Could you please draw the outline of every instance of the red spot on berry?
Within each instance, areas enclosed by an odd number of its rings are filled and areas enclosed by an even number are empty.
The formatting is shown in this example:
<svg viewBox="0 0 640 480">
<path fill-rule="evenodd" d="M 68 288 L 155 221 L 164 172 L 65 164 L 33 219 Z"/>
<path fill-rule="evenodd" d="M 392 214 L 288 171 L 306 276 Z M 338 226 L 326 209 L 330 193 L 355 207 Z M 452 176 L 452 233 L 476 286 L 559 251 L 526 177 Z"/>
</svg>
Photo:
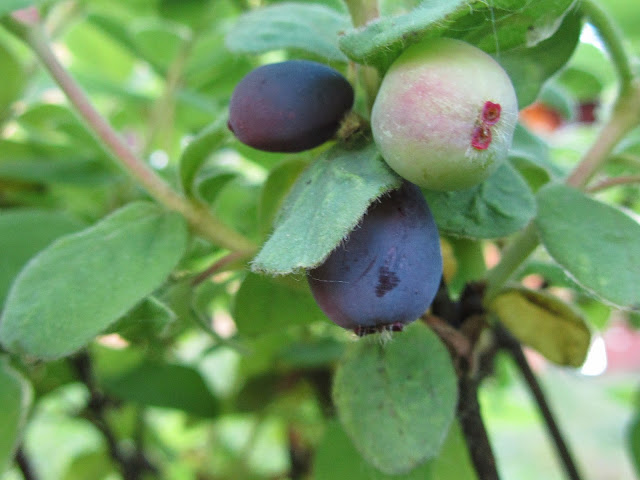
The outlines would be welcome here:
<svg viewBox="0 0 640 480">
<path fill-rule="evenodd" d="M 495 103 L 488 101 L 484 105 L 482 113 L 482 122 L 486 125 L 493 125 L 497 123 L 500 117 L 501 112 L 501 108 L 500 104 Z"/>
<path fill-rule="evenodd" d="M 485 125 L 479 125 L 474 128 L 472 135 L 471 141 L 471 145 L 475 148 L 479 150 L 486 150 L 489 146 L 492 140 L 492 136 L 490 128 Z"/>
</svg>

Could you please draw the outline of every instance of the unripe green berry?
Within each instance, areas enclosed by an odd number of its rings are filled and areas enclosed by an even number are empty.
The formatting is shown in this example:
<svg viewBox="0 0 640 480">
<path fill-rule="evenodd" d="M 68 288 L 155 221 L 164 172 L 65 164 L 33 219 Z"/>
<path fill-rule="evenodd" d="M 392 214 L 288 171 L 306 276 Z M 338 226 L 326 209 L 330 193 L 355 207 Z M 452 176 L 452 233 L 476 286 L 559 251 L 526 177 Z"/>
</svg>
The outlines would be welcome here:
<svg viewBox="0 0 640 480">
<path fill-rule="evenodd" d="M 435 190 L 455 190 L 468 188 L 486 179 L 506 157 L 511 144 L 518 114 L 517 99 L 513 86 L 507 74 L 493 58 L 478 48 L 456 39 L 440 38 L 427 40 L 409 47 L 391 66 L 384 78 L 373 108 L 371 122 L 374 139 L 384 159 L 399 175 L 424 188 Z"/>
</svg>

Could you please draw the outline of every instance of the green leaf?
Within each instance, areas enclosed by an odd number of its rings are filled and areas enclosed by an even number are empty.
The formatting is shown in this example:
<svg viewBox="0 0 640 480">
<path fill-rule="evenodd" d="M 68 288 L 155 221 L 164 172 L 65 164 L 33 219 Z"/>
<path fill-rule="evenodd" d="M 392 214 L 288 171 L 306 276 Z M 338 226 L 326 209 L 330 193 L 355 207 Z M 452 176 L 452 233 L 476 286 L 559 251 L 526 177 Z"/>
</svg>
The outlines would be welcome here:
<svg viewBox="0 0 640 480">
<path fill-rule="evenodd" d="M 527 184 L 507 161 L 485 181 L 470 189 L 457 191 L 441 192 L 423 190 L 440 231 L 449 235 L 472 238 L 499 238 L 510 234 L 523 228 L 535 214 L 535 199 Z"/>
<path fill-rule="evenodd" d="M 333 480 L 337 478 L 353 480 L 478 480 L 470 460 L 465 443 L 457 422 L 453 423 L 439 456 L 418 466 L 406 474 L 396 475 L 389 475 L 381 472 L 365 461 L 361 456 L 341 426 L 338 421 L 331 421 L 328 426 L 314 458 L 314 466 L 315 480 Z"/>
<path fill-rule="evenodd" d="M 630 451 L 631 456 L 636 473 L 640 476 L 640 413 L 634 419 L 631 424 L 628 431 L 628 444 Z"/>
<path fill-rule="evenodd" d="M 573 11 L 565 17 L 560 27 L 552 36 L 532 47 L 528 48 L 524 46 L 501 52 L 496 56 L 502 67 L 506 70 L 514 85 L 517 95 L 519 108 L 523 108 L 535 101 L 545 81 L 565 65 L 573 53 L 579 41 L 580 33 L 582 29 L 582 17 Z"/>
<path fill-rule="evenodd" d="M 32 259 L 20 273 L 9 292 L 0 324 L 0 338 L 7 349 L 45 359 L 54 358 L 70 354 L 83 346 L 162 284 L 186 250 L 187 230 L 184 219 L 177 214 L 164 211 L 153 204 L 140 202 L 126 206 L 88 229 L 59 239 Z"/>
<path fill-rule="evenodd" d="M 183 191 L 188 196 L 194 196 L 194 181 L 199 170 L 212 153 L 221 147 L 227 139 L 229 134 L 223 119 L 219 120 L 211 124 L 199 133 L 185 148 L 180 158 L 180 178 Z"/>
<path fill-rule="evenodd" d="M 575 367 L 579 367 L 583 364 L 590 346 L 591 334 L 582 314 L 558 298 L 546 293 L 522 288 L 509 288 L 498 295 L 489 307 L 490 311 L 496 314 L 499 319 L 520 342 L 533 348 L 556 364 Z"/>
<path fill-rule="evenodd" d="M 276 279 L 249 273 L 245 279 L 236 295 L 232 315 L 241 334 L 249 336 L 278 331 L 294 325 L 302 325 L 317 321 L 327 320 L 325 316 L 313 300 L 305 279 L 288 279 L 292 285 L 287 285 L 286 279 Z"/>
<path fill-rule="evenodd" d="M 267 235 L 272 228 L 278 212 L 284 200 L 291 189 L 295 181 L 307 165 L 307 162 L 298 158 L 286 160 L 273 168 L 263 186 L 261 194 L 258 213 L 259 217 L 260 230 L 263 235 Z"/>
<path fill-rule="evenodd" d="M 391 341 L 383 345 L 377 337 L 363 339 L 352 344 L 335 375 L 333 396 L 339 418 L 358 450 L 366 460 L 387 474 L 403 474 L 425 461 L 438 455 L 454 418 L 457 402 L 457 379 L 448 351 L 433 332 L 420 322 L 416 322 L 400 334 L 395 335 Z"/>
<path fill-rule="evenodd" d="M 0 432 L 0 477 L 11 464 L 15 448 L 19 443 L 32 401 L 32 388 L 28 381 L 18 372 L 11 367 L 7 357 L 0 355 L 0 423 L 1 427 Z"/>
<path fill-rule="evenodd" d="M 392 17 L 382 17 L 367 24 L 364 28 L 352 30 L 340 37 L 339 45 L 343 52 L 351 59 L 357 62 L 386 69 L 393 61 L 410 43 L 414 43 L 423 38 L 436 36 L 447 28 L 455 18 L 462 16 L 469 11 L 468 1 L 464 0 L 437 0 L 427 1 L 423 0 L 418 7 L 406 14 Z"/>
<path fill-rule="evenodd" d="M 339 34 L 351 26 L 348 17 L 330 8 L 318 4 L 282 3 L 251 11 L 241 16 L 226 38 L 227 47 L 234 52 L 256 54 L 263 53 L 274 50 L 292 49 L 314 54 L 328 61 L 346 62 L 347 59 L 337 46 Z"/>
<path fill-rule="evenodd" d="M 163 69 L 168 69 L 180 51 L 184 42 L 188 39 L 190 34 L 189 30 L 180 25 L 158 19 L 151 19 L 145 18 L 133 24 L 131 37 L 137 48 L 136 49 L 143 57 L 155 65 L 161 65 Z"/>
<path fill-rule="evenodd" d="M 54 240 L 59 237 L 82 229 L 84 224 L 63 212 L 28 209 L 17 209 L 13 210 L 0 212 L 0 249 L 3 253 L 0 257 L 0 308 L 3 304 L 10 286 L 14 279 L 30 258 L 50 244 Z"/>
<path fill-rule="evenodd" d="M 219 405 L 217 400 L 208 389 L 200 373 L 194 368 L 185 365 L 145 362 L 119 376 L 106 378 L 103 383 L 105 391 L 123 400 L 147 406 L 177 409 L 201 417 L 215 417 L 219 411 Z"/>
<path fill-rule="evenodd" d="M 322 262 L 356 225 L 372 201 L 390 189 L 397 188 L 401 181 L 382 160 L 374 144 L 370 143 L 349 148 L 338 144 L 326 152 L 301 174 L 285 201 L 274 232 L 253 261 L 252 270 L 275 275 L 286 274 L 314 267 Z"/>
<path fill-rule="evenodd" d="M 14 101 L 18 99 L 26 82 L 26 78 L 25 72 L 20 62 L 12 52 L 2 43 L 0 43 L 0 70 L 2 73 L 2 82 L 0 82 L 0 115 L 4 117 L 7 110 Z M 1 12 L 3 7 L 0 7 Z"/>
<path fill-rule="evenodd" d="M 159 336 L 166 330 L 167 326 L 176 320 L 176 314 L 166 305 L 154 297 L 150 296 L 144 300 L 133 309 L 111 326 L 110 331 L 116 332 L 125 338 L 134 342 Z"/>
<path fill-rule="evenodd" d="M 620 307 L 640 307 L 640 224 L 635 220 L 618 209 L 595 200 L 574 189 L 556 184 L 544 187 L 537 193 L 538 211 L 536 223 L 542 242 L 550 254 L 580 285 L 609 302 Z"/>
</svg>

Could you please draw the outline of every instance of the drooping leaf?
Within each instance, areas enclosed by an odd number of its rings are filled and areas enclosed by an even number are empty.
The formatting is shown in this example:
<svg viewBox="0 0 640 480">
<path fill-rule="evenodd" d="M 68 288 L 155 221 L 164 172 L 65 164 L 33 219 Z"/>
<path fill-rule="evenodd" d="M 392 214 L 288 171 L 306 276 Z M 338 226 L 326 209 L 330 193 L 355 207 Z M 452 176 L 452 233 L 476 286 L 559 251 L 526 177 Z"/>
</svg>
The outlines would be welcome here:
<svg viewBox="0 0 640 480">
<path fill-rule="evenodd" d="M 32 401 L 32 388 L 28 381 L 18 372 L 10 366 L 7 357 L 0 356 L 0 425 L 3 425 L 0 429 L 0 476 L 10 464 L 14 451 L 20 441 L 26 420 Z"/>
<path fill-rule="evenodd" d="M 441 232 L 456 236 L 472 238 L 499 238 L 520 230 L 535 216 L 535 199 L 527 184 L 509 163 L 505 162 L 485 181 L 467 190 L 440 192 L 423 190 L 423 191 Z"/>
<path fill-rule="evenodd" d="M 519 341 L 533 348 L 553 362 L 562 365 L 578 367 L 583 364 L 589 349 L 591 335 L 588 327 L 581 313 L 556 297 L 546 293 L 522 288 L 510 288 L 499 294 L 491 304 L 489 308 Z"/>
<path fill-rule="evenodd" d="M 621 307 L 640 307 L 640 291 L 637 286 L 640 285 L 640 223 L 616 208 L 590 198 L 577 190 L 562 185 L 554 184 L 543 188 L 537 193 L 538 213 L 535 222 L 543 244 L 551 255 L 580 285 L 611 303 Z"/>
<path fill-rule="evenodd" d="M 453 421 L 457 403 L 457 380 L 448 351 L 433 332 L 420 322 L 416 322 L 383 346 L 377 338 L 361 340 L 351 345 L 335 376 L 333 396 L 339 418 L 357 449 L 366 460 L 384 473 L 391 474 L 404 474 L 425 461 L 438 455 Z"/>
<path fill-rule="evenodd" d="M 276 229 L 253 262 L 252 269 L 274 275 L 290 273 L 314 267 L 323 261 L 354 227 L 365 212 L 371 201 L 387 191 L 400 185 L 400 180 L 383 161 L 374 145 L 370 143 L 351 147 L 337 145 L 326 152 L 301 174 L 284 202 L 280 216 L 276 221 Z"/>
<path fill-rule="evenodd" d="M 103 386 L 107 392 L 123 400 L 136 403 L 141 405 L 177 409 L 202 417 L 215 417 L 219 410 L 219 404 L 217 400 L 208 389 L 200 373 L 194 368 L 184 365 L 164 363 L 143 362 L 139 365 L 117 377 L 107 377 L 103 382 Z"/>
<path fill-rule="evenodd" d="M 535 101 L 545 81 L 567 63 L 579 41 L 582 25 L 581 16 L 573 12 L 565 16 L 561 26 L 552 36 L 532 47 L 523 46 L 500 53 L 497 59 L 507 72 L 513 83 L 517 94 L 519 108 L 523 108 Z"/>
<path fill-rule="evenodd" d="M 84 227 L 83 223 L 62 212 L 30 209 L 18 209 L 16 210 L 0 212 L 0 272 L 0 308 L 4 302 L 6 295 L 13 280 L 30 258 L 43 249 L 58 237 L 80 230 Z"/>
<path fill-rule="evenodd" d="M 286 284 L 284 279 L 273 279 L 265 276 L 249 273 L 243 282 L 236 296 L 232 315 L 241 334 L 249 336 L 281 330 L 294 325 L 300 325 L 326 319 L 326 318 L 313 299 L 304 278 L 296 280 L 291 279 L 292 286 Z"/>
<path fill-rule="evenodd" d="M 180 259 L 186 248 L 187 231 L 184 219 L 177 214 L 165 212 L 154 204 L 140 202 L 128 205 L 88 229 L 59 239 L 32 259 L 19 274 L 9 292 L 0 322 L 0 340 L 7 349 L 45 359 L 55 358 L 69 354 L 80 348 L 161 285 Z"/>
<path fill-rule="evenodd" d="M 347 59 L 337 46 L 339 33 L 350 27 L 350 23 L 348 17 L 328 7 L 316 4 L 290 3 L 287 2 L 250 11 L 240 17 L 234 27 L 228 34 L 226 38 L 227 47 L 234 52 L 257 54 L 274 50 L 289 49 L 299 50 L 314 54 L 328 61 L 335 61 L 346 62 Z"/>
</svg>

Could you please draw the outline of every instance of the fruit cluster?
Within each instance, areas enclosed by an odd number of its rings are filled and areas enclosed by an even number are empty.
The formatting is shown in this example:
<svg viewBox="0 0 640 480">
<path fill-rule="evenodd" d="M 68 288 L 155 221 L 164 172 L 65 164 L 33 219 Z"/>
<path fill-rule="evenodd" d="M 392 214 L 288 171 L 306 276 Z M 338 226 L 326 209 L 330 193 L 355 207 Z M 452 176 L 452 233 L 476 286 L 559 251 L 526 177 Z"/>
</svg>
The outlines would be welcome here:
<svg viewBox="0 0 640 480">
<path fill-rule="evenodd" d="M 405 50 L 385 74 L 371 113 L 371 126 L 374 140 L 386 162 L 404 179 L 402 186 L 372 203 L 359 224 L 322 264 L 310 270 L 307 276 L 314 298 L 330 319 L 340 326 L 361 335 L 385 331 L 398 331 L 425 312 L 435 297 L 441 280 L 443 266 L 437 227 L 420 188 L 450 190 L 467 188 L 487 178 L 504 158 L 511 143 L 517 118 L 517 100 L 509 77 L 495 60 L 477 48 L 458 40 L 436 39 L 417 44 Z M 340 73 L 324 65 L 308 61 L 287 61 L 256 68 L 236 86 L 230 105 L 229 127 L 240 141 L 257 149 L 280 152 L 296 152 L 316 147 L 335 136 L 344 117 L 352 107 L 355 96 L 351 85 Z"/>
</svg>

